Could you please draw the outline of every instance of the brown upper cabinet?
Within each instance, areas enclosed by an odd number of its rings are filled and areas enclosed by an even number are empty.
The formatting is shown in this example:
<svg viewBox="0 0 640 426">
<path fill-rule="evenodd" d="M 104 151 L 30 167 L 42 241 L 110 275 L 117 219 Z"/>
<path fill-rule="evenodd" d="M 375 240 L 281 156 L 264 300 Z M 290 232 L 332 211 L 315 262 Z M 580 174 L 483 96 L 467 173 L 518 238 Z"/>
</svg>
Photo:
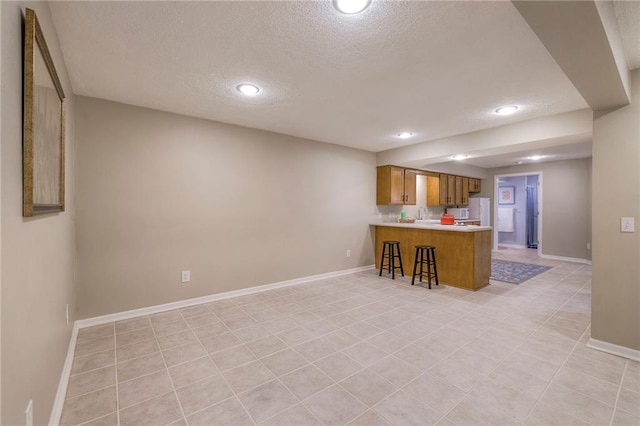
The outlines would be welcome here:
<svg viewBox="0 0 640 426">
<path fill-rule="evenodd" d="M 428 171 L 413 169 L 406 169 L 402 167 L 388 165 L 377 167 L 377 205 L 416 205 L 416 178 L 418 174 L 427 175 L 427 206 L 465 206 L 469 204 L 469 194 L 473 192 L 480 192 L 480 179 L 466 177 L 447 174 L 438 174 Z"/>
<path fill-rule="evenodd" d="M 462 205 L 468 205 L 469 203 L 469 178 L 466 177 L 462 177 L 461 190 L 462 191 L 461 196 Z"/>
<path fill-rule="evenodd" d="M 463 178 L 460 176 L 455 176 L 455 205 L 464 205 L 463 194 Z"/>
<path fill-rule="evenodd" d="M 379 166 L 377 169 L 377 205 L 416 205 L 416 172 L 411 170 L 395 166 Z"/>
<path fill-rule="evenodd" d="M 416 205 L 416 196 L 417 176 L 416 172 L 406 169 L 405 168 L 404 179 L 404 192 L 406 198 L 404 204 L 407 205 Z"/>
<path fill-rule="evenodd" d="M 469 204 L 469 190 L 471 178 L 446 174 L 440 174 L 439 177 L 431 176 L 427 176 L 427 206 L 463 206 Z"/>
<path fill-rule="evenodd" d="M 432 176 L 427 176 L 427 206 L 440 206 L 442 201 L 440 197 L 440 178 Z"/>
<path fill-rule="evenodd" d="M 477 193 L 481 192 L 481 180 L 479 179 L 473 178 L 469 178 L 468 187 L 468 192 L 473 193 Z"/>
<path fill-rule="evenodd" d="M 453 205 L 455 202 L 455 194 L 456 196 L 455 187 L 456 183 L 455 181 L 456 177 L 454 175 L 450 175 L 440 174 L 440 199 L 442 205 Z"/>
</svg>

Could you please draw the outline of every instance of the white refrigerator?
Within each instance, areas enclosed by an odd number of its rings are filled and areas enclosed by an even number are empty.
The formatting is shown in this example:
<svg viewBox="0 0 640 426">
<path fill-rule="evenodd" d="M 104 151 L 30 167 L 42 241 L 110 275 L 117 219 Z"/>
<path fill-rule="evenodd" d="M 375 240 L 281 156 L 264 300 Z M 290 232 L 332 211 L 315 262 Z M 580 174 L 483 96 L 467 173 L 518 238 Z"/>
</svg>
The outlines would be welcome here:
<svg viewBox="0 0 640 426">
<path fill-rule="evenodd" d="M 489 226 L 491 219 L 491 199 L 483 197 L 479 197 L 475 198 L 469 198 L 469 219 L 479 219 L 481 226 Z"/>
</svg>

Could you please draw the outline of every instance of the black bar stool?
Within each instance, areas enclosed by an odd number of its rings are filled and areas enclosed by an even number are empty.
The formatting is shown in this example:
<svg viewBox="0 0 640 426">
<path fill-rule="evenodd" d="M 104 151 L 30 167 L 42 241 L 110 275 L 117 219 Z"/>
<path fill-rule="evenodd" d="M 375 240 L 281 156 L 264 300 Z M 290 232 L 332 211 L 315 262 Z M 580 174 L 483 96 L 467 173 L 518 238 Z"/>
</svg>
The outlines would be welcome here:
<svg viewBox="0 0 640 426">
<path fill-rule="evenodd" d="M 425 276 L 428 280 L 428 288 L 431 289 L 431 282 L 432 278 L 435 278 L 435 284 L 439 285 L 436 262 L 435 251 L 436 247 L 427 245 L 416 245 L 416 252 L 413 271 L 412 284 L 414 286 L 416 276 L 420 276 L 420 282 L 422 282 Z M 426 265 L 426 272 L 424 269 L 424 265 Z"/>
<path fill-rule="evenodd" d="M 400 250 L 400 243 L 397 241 L 383 241 L 383 245 L 382 254 L 380 262 L 380 269 L 379 276 L 383 275 L 382 274 L 383 268 L 385 264 L 385 259 L 387 259 L 387 268 L 388 272 L 392 274 L 392 279 L 395 279 L 395 270 L 400 269 L 402 275 L 404 278 L 404 273 Z M 396 259 L 398 260 L 399 266 L 396 265 Z"/>
</svg>

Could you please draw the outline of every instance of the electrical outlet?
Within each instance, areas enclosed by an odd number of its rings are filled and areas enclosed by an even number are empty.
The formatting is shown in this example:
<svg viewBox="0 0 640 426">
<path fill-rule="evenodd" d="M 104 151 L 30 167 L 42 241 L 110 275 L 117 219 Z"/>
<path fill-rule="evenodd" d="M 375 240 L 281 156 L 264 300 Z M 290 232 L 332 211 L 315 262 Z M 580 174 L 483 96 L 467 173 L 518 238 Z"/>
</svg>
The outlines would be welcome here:
<svg viewBox="0 0 640 426">
<path fill-rule="evenodd" d="M 351 257 L 351 250 L 346 250 L 346 256 L 347 258 Z"/>
<path fill-rule="evenodd" d="M 66 304 L 66 324 L 68 327 L 69 323 L 69 304 Z"/>
<path fill-rule="evenodd" d="M 25 411 L 25 425 L 28 426 L 33 426 L 33 401 L 29 400 L 27 407 Z"/>
<path fill-rule="evenodd" d="M 181 273 L 181 282 L 184 283 L 190 282 L 190 270 L 183 270 Z"/>
<path fill-rule="evenodd" d="M 621 222 L 620 231 L 624 233 L 631 233 L 635 232 L 635 227 L 634 218 L 632 217 L 621 217 Z"/>
</svg>

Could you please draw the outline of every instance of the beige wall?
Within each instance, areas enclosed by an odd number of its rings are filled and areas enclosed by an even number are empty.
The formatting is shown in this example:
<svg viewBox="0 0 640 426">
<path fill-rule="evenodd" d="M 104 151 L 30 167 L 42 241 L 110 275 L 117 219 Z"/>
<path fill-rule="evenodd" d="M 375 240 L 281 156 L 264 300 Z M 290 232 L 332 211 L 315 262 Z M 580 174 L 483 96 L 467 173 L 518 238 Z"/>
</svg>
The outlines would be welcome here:
<svg viewBox="0 0 640 426">
<path fill-rule="evenodd" d="M 640 68 L 632 72 L 631 87 L 632 104 L 601 116 L 594 115 L 593 174 L 593 272 L 592 295 L 592 322 L 591 335 L 595 339 L 635 349 L 640 351 L 640 228 L 638 222 L 640 206 Z M 636 233 L 620 233 L 620 220 L 622 216 L 634 217 L 636 221 Z"/>
<path fill-rule="evenodd" d="M 542 172 L 542 254 L 547 255 L 584 259 L 591 259 L 591 252 L 585 248 L 591 237 L 590 229 L 591 191 L 591 159 L 572 160 L 520 165 L 516 166 L 490 169 L 491 178 L 482 180 L 482 192 L 479 196 L 488 196 L 494 199 L 494 179 L 495 175 Z"/>
<path fill-rule="evenodd" d="M 1 297 L 2 291 L 2 242 L 2 222 L 1 218 L 2 204 L 2 197 L 0 196 L 0 308 L 2 301 Z M 2 368 L 2 344 L 1 346 L 2 338 L 2 328 L 1 313 L 0 316 L 0 384 L 2 383 L 2 376 L 1 372 Z M 0 194 L 1 196 L 2 168 L 2 150 L 0 144 Z M 2 25 L 2 8 L 0 5 L 0 49 L 2 46 L 2 33 L 1 29 Z M 0 385 L 0 424 L 2 420 L 2 386 Z M 2 57 L 0 54 L 0 84 L 2 81 Z M 0 112 L 0 137 L 2 137 L 2 115 Z M 3 89 L 0 89 L 0 108 L 2 104 L 2 97 Z"/>
<path fill-rule="evenodd" d="M 373 264 L 372 243 L 368 224 L 375 202 L 375 154 L 327 144 L 85 97 L 77 97 L 77 196 L 77 263 L 79 317 L 84 318 L 234 290 L 264 284 Z M 191 270 L 191 283 L 180 284 L 180 270 Z M 349 248 L 352 254 L 349 259 L 344 256 Z"/>
<path fill-rule="evenodd" d="M 73 138 L 74 132 L 73 123 L 74 109 L 72 92 L 47 3 L 2 2 L 2 45 L 1 49 L 2 67 L 2 102 L 1 107 L 2 123 L 0 147 L 1 158 L 2 294 L 2 424 L 24 424 L 26 405 L 31 398 L 34 403 L 34 420 L 36 424 L 44 424 L 48 421 L 69 342 L 71 328 L 65 324 L 65 305 L 70 302 L 73 315 L 74 232 L 73 228 L 74 204 L 73 171 L 74 153 Z M 68 96 L 66 104 L 67 114 L 66 212 L 27 219 L 22 218 L 22 25 L 25 6 L 35 9 L 65 91 Z"/>
</svg>

